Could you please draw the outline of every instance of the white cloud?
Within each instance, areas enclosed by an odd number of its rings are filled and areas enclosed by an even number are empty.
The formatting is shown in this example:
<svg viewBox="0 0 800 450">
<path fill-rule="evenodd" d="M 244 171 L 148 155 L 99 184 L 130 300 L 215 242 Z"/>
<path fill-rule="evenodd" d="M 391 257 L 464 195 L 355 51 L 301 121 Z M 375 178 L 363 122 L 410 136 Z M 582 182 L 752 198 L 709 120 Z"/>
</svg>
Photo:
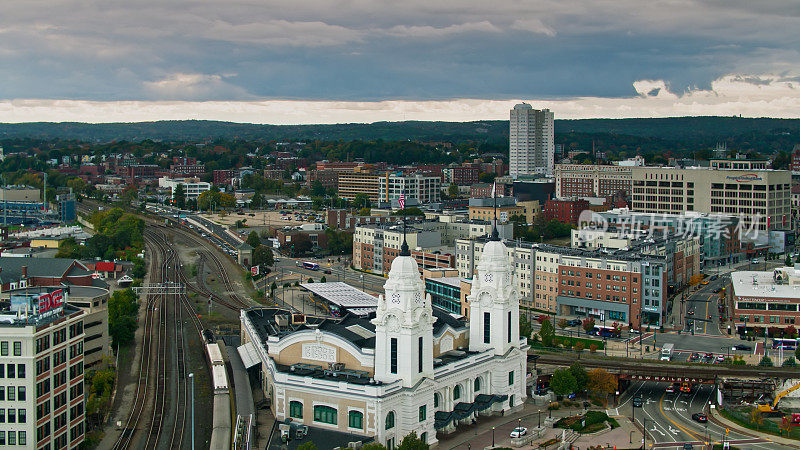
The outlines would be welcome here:
<svg viewBox="0 0 800 450">
<path fill-rule="evenodd" d="M 483 33 L 500 33 L 502 30 L 488 21 L 475 22 L 456 24 L 442 27 L 397 25 L 386 30 L 387 34 L 398 37 L 424 37 L 428 38 L 435 37 L 440 37 L 457 34 L 478 32 Z"/>
<path fill-rule="evenodd" d="M 159 80 L 143 83 L 145 91 L 151 94 L 154 99 L 179 100 L 186 100 L 216 98 L 245 98 L 250 97 L 245 90 L 237 86 L 227 83 L 222 75 L 174 73 Z"/>
<path fill-rule="evenodd" d="M 134 102 L 101 102 L 58 100 L 16 100 L 0 101 L 0 122 L 54 121 L 117 122 L 193 119 L 221 120 L 238 122 L 279 124 L 342 123 L 411 120 L 471 121 L 508 118 L 508 111 L 518 100 L 457 99 L 444 101 L 401 101 L 355 102 L 271 100 L 263 101 L 216 101 L 196 102 L 174 101 Z M 560 100 L 523 99 L 538 108 L 550 108 L 558 118 L 594 118 L 659 117 L 709 115 L 741 115 L 749 117 L 771 117 L 800 118 L 800 87 L 791 77 L 771 75 L 748 76 L 733 74 L 716 79 L 709 90 L 695 90 L 679 95 L 670 92 L 663 80 L 638 81 L 635 88 L 641 95 L 628 98 L 583 97 Z M 192 74 L 177 74 L 153 84 L 152 88 L 186 95 L 224 82 L 223 77 Z M 770 82 L 757 84 L 747 80 L 754 77 Z M 657 88 L 659 93 L 648 95 Z"/>
<path fill-rule="evenodd" d="M 275 45 L 293 47 L 315 47 L 339 45 L 361 41 L 363 32 L 337 25 L 332 25 L 319 21 L 300 21 L 272 20 L 235 24 L 217 20 L 207 29 L 203 33 L 205 37 L 223 41 L 267 45 Z"/>
<path fill-rule="evenodd" d="M 512 29 L 531 32 L 537 34 L 543 34 L 552 37 L 556 35 L 556 31 L 552 28 L 547 26 L 540 19 L 516 19 L 511 25 Z"/>
</svg>

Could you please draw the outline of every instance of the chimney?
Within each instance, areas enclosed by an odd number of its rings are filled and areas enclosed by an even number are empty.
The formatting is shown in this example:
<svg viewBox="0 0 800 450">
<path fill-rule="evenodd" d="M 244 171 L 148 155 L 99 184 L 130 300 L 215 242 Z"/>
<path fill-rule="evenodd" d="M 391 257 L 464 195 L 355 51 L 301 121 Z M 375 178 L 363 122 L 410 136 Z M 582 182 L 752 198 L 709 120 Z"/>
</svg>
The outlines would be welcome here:
<svg viewBox="0 0 800 450">
<path fill-rule="evenodd" d="M 22 278 L 27 278 L 27 271 L 28 267 L 26 266 L 22 266 L 21 270 L 22 276 Z"/>
</svg>

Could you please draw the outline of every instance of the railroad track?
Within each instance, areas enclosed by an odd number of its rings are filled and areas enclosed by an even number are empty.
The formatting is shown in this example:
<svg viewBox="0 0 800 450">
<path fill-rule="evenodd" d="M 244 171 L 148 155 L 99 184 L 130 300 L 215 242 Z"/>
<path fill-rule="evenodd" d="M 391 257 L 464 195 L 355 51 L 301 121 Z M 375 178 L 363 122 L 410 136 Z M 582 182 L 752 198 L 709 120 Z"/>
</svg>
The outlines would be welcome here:
<svg viewBox="0 0 800 450">
<path fill-rule="evenodd" d="M 158 359 L 153 355 L 162 354 L 161 347 L 165 342 L 161 337 L 164 331 L 164 322 L 161 317 L 164 312 L 164 308 L 158 308 L 163 302 L 163 295 L 148 295 L 145 301 L 146 308 L 144 330 L 142 334 L 142 348 L 140 353 L 139 368 L 137 377 L 135 394 L 131 408 L 123 426 L 122 432 L 112 448 L 117 449 L 126 449 L 131 447 L 148 403 L 151 384 L 156 384 L 157 373 L 153 373 Z M 146 243 L 154 256 L 150 261 L 151 269 L 151 279 L 160 280 L 165 275 L 166 256 L 157 251 L 157 246 L 151 242 Z"/>
</svg>

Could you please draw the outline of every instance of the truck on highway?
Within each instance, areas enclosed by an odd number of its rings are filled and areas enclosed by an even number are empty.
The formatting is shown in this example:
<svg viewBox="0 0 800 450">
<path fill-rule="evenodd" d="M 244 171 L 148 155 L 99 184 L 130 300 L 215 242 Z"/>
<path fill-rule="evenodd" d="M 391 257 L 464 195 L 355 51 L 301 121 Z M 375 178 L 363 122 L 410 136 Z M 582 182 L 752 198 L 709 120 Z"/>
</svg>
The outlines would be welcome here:
<svg viewBox="0 0 800 450">
<path fill-rule="evenodd" d="M 660 360 L 665 361 L 670 361 L 672 357 L 674 345 L 673 343 L 667 343 L 662 346 Z"/>
</svg>

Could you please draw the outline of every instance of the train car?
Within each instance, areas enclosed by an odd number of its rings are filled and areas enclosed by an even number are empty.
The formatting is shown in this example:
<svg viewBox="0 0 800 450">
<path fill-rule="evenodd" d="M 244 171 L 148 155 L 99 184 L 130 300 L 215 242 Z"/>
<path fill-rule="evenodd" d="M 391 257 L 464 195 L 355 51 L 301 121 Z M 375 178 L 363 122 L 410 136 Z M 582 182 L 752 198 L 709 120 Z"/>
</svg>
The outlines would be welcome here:
<svg viewBox="0 0 800 450">
<path fill-rule="evenodd" d="M 223 365 L 224 367 L 224 360 L 218 343 L 211 343 L 206 345 L 207 356 L 212 367 L 214 366 Z"/>
<path fill-rule="evenodd" d="M 231 406 L 230 395 L 227 393 L 214 395 L 212 431 L 209 448 L 212 450 L 227 450 L 231 449 Z"/>
<path fill-rule="evenodd" d="M 229 387 L 227 373 L 224 365 L 214 365 L 212 368 L 212 376 L 215 394 L 229 393 Z"/>
</svg>

